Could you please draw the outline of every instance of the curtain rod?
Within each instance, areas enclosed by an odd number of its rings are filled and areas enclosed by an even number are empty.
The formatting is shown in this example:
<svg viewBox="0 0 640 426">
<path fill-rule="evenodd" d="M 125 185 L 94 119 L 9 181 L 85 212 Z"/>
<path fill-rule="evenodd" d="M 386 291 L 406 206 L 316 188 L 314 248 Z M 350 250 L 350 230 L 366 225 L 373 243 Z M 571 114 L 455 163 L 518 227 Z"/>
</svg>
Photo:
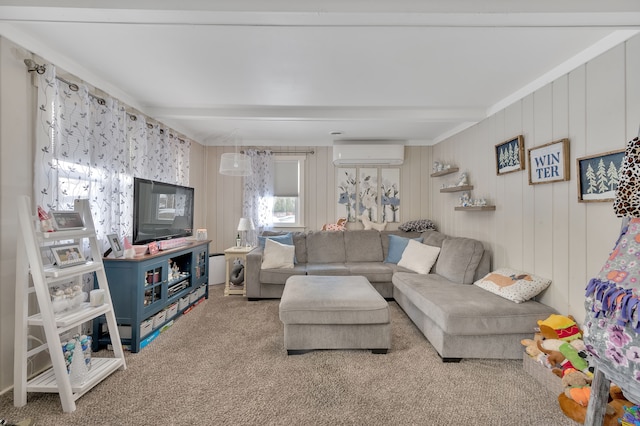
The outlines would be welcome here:
<svg viewBox="0 0 640 426">
<path fill-rule="evenodd" d="M 36 72 L 43 75 L 46 70 L 46 65 L 40 65 L 30 59 L 25 59 L 24 63 L 27 67 L 28 72 Z M 60 81 L 68 85 L 69 89 L 74 92 L 79 91 L 79 85 L 68 80 L 56 74 L 55 78 Z M 88 91 L 87 92 L 88 96 L 96 100 L 99 105 L 106 105 L 105 99 Z M 169 136 L 174 137 L 181 143 L 185 143 L 185 139 L 175 135 L 170 130 Z M 129 118 L 133 121 L 137 120 L 137 115 L 128 111 L 125 111 Z M 154 124 L 147 122 L 147 128 L 152 129 Z M 160 134 L 164 134 L 166 130 L 161 128 L 159 130 Z M 164 125 L 158 122 L 159 125 Z"/>
<path fill-rule="evenodd" d="M 294 155 L 314 155 L 316 151 L 312 150 L 307 150 L 305 151 L 271 151 L 272 154 L 279 155 L 287 154 Z M 256 152 L 259 154 L 264 154 L 268 151 L 264 150 L 257 150 Z M 245 150 L 241 150 L 240 153 L 245 154 Z"/>
</svg>

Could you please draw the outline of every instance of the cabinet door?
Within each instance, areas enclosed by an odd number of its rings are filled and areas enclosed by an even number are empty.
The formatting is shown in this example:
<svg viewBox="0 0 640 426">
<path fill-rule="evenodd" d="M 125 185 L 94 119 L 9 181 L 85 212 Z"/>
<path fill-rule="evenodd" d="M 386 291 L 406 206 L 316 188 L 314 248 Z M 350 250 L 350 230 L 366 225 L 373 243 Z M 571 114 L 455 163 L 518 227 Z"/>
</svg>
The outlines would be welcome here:
<svg viewBox="0 0 640 426">
<path fill-rule="evenodd" d="M 167 267 L 166 262 L 158 262 L 151 264 L 145 264 L 142 270 L 142 275 L 140 278 L 143 284 L 142 307 L 144 312 L 143 316 L 150 315 L 156 312 L 162 308 L 166 297 Z"/>
</svg>

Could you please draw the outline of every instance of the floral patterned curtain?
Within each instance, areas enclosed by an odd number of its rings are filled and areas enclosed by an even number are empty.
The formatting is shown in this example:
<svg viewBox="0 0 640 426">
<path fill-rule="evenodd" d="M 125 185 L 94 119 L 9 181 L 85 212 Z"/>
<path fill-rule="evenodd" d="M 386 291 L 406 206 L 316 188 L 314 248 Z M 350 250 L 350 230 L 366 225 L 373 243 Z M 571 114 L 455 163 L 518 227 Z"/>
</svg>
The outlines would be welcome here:
<svg viewBox="0 0 640 426">
<path fill-rule="evenodd" d="M 36 137 L 34 189 L 34 202 L 47 210 L 73 210 L 73 199 L 82 198 L 89 199 L 98 238 L 104 241 L 107 234 L 114 233 L 120 237 L 129 236 L 132 232 L 133 188 L 133 176 L 140 177 L 188 186 L 189 155 L 190 141 L 180 141 L 157 124 L 149 126 L 141 114 L 134 116 L 127 113 L 126 106 L 109 97 L 99 98 L 90 95 L 86 86 L 78 85 L 78 91 L 71 90 L 68 84 L 57 80 L 55 66 L 47 65 L 45 73 L 38 76 L 38 103 Z"/>
<path fill-rule="evenodd" d="M 244 177 L 243 204 L 242 215 L 247 218 L 251 218 L 256 230 L 247 234 L 247 240 L 253 245 L 257 245 L 257 236 L 264 230 L 272 227 L 273 193 L 273 183 L 274 169 L 273 155 L 270 150 L 262 151 L 252 149 L 245 152 L 251 159 L 252 175 Z"/>
</svg>

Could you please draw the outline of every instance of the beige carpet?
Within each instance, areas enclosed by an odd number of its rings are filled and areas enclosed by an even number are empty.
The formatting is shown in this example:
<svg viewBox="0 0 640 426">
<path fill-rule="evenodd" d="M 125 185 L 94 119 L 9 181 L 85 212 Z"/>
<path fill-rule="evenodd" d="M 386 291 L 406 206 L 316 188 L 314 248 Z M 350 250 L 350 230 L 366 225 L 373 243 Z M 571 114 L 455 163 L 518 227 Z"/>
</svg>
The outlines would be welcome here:
<svg viewBox="0 0 640 426">
<path fill-rule="evenodd" d="M 11 393 L 0 396 L 0 417 L 16 422 L 29 417 L 39 425 L 393 425 L 578 425 L 561 414 L 554 396 L 523 371 L 521 360 L 464 360 L 458 364 L 443 364 L 434 349 L 395 303 L 391 302 L 393 339 L 391 351 L 385 355 L 374 355 L 367 351 L 320 351 L 288 357 L 282 345 L 282 325 L 278 318 L 278 300 L 250 302 L 241 297 L 222 297 L 222 286 L 213 286 L 210 298 L 183 317 L 138 354 L 127 354 L 128 370 L 115 373 L 77 401 L 77 410 L 70 414 L 63 413 L 57 394 L 30 393 L 26 407 L 14 408 Z"/>
</svg>

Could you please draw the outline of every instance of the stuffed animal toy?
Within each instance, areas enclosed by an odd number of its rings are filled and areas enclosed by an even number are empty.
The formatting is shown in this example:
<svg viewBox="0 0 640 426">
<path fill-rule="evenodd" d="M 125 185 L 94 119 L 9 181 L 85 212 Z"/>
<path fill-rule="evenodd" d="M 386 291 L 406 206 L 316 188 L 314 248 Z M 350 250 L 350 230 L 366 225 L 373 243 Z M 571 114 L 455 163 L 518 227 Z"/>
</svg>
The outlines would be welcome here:
<svg viewBox="0 0 640 426">
<path fill-rule="evenodd" d="M 525 353 L 526 353 L 533 358 L 540 359 L 540 355 L 543 355 L 543 352 L 539 349 L 537 345 L 538 341 L 541 341 L 542 337 L 539 333 L 535 333 L 533 339 L 522 339 L 521 342 L 522 345 L 525 346 Z"/>
<path fill-rule="evenodd" d="M 323 225 L 322 230 L 325 231 L 345 231 L 346 229 L 346 222 L 347 222 L 346 218 L 341 218 L 334 224 L 327 224 Z"/>
<path fill-rule="evenodd" d="M 591 379 L 584 373 L 574 369 L 566 370 L 562 380 L 562 384 L 564 388 L 564 394 L 566 396 L 584 407 L 588 406 L 591 390 Z"/>
<path fill-rule="evenodd" d="M 557 339 L 569 342 L 572 340 L 582 338 L 582 333 L 577 324 L 572 316 L 564 316 L 555 314 L 551 314 L 547 319 L 538 321 L 540 332 L 545 339 Z"/>
<path fill-rule="evenodd" d="M 367 230 L 374 229 L 380 232 L 384 230 L 386 226 L 387 222 L 379 223 L 372 222 L 365 214 L 358 216 L 357 218 L 361 220 L 364 226 L 364 229 Z"/>
<path fill-rule="evenodd" d="M 558 350 L 551 349 L 547 349 L 545 345 L 547 340 L 537 341 L 537 346 L 540 351 L 547 355 L 546 364 L 549 368 L 552 368 L 552 372 L 561 378 L 565 375 L 567 370 L 578 370 L 590 376 L 589 368 L 589 364 L 571 344 L 564 342 L 557 346 Z"/>
<path fill-rule="evenodd" d="M 625 407 L 631 407 L 633 404 L 624 398 L 619 387 L 613 384 L 610 389 L 610 395 L 602 426 L 619 426 L 618 420 L 625 414 Z M 564 414 L 568 417 L 579 423 L 584 424 L 587 407 L 581 405 L 569 397 L 563 392 L 558 397 L 559 406 Z"/>
</svg>

